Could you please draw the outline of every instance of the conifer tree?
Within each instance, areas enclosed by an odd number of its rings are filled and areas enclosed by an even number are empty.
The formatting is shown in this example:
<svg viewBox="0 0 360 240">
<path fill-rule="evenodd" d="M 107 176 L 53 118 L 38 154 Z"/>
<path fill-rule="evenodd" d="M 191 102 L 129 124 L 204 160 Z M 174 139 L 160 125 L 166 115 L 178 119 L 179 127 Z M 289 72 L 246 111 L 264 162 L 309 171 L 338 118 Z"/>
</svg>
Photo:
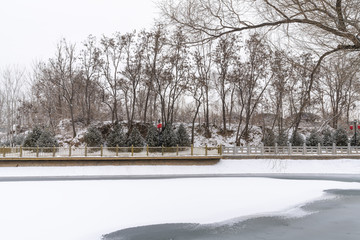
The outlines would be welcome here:
<svg viewBox="0 0 360 240">
<path fill-rule="evenodd" d="M 320 144 L 322 143 L 322 139 L 320 134 L 318 132 L 314 131 L 312 131 L 310 135 L 307 139 L 306 141 L 306 145 L 311 146 L 318 146 L 319 142 Z"/>
<path fill-rule="evenodd" d="M 41 127 L 37 126 L 35 126 L 31 132 L 26 136 L 23 145 L 25 147 L 36 147 L 39 139 L 43 132 L 43 129 Z"/>
<path fill-rule="evenodd" d="M 40 136 L 37 142 L 37 146 L 42 147 L 57 147 L 59 146 L 58 142 L 55 138 L 54 136 L 50 131 L 44 130 Z"/>
<path fill-rule="evenodd" d="M 127 140 L 127 146 L 142 147 L 144 146 L 145 142 L 139 131 L 136 127 L 133 127 L 133 128 Z"/>
<path fill-rule="evenodd" d="M 85 143 L 90 147 L 98 147 L 104 143 L 102 142 L 104 142 L 100 131 L 95 127 L 90 127 L 87 131 L 84 137 Z"/>
<path fill-rule="evenodd" d="M 334 142 L 335 142 L 337 146 L 347 146 L 348 144 L 348 137 L 345 129 L 343 128 L 339 128 L 335 131 L 334 138 Z"/>
<path fill-rule="evenodd" d="M 334 142 L 334 138 L 332 133 L 331 131 L 327 129 L 328 130 L 323 131 L 323 139 L 322 137 L 323 146 L 332 146 L 333 142 Z"/>
<path fill-rule="evenodd" d="M 115 146 L 124 147 L 126 144 L 126 138 L 121 125 L 122 124 L 116 123 L 113 129 L 107 138 L 107 146 L 110 147 L 117 147 Z"/>
<path fill-rule="evenodd" d="M 172 147 L 176 146 L 178 141 L 177 142 L 177 137 L 171 125 L 166 125 L 165 128 L 161 134 L 161 138 L 163 146 L 168 147 Z"/>
<path fill-rule="evenodd" d="M 159 133 L 157 129 L 154 125 L 150 125 L 152 126 L 149 126 L 146 138 L 146 144 L 150 147 L 156 147 L 160 145 L 159 142 Z"/>
<path fill-rule="evenodd" d="M 182 147 L 185 147 L 190 146 L 191 141 L 190 140 L 189 136 L 184 125 L 182 124 L 181 123 L 176 133 L 177 139 L 177 144 Z"/>
</svg>

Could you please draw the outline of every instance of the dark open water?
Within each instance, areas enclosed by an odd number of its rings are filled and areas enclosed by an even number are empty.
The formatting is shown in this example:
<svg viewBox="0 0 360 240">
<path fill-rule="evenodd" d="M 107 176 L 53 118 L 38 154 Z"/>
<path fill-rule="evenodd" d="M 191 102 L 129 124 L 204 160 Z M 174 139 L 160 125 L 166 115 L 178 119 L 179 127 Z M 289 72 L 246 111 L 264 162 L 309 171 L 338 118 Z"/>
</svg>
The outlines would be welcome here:
<svg viewBox="0 0 360 240">
<path fill-rule="evenodd" d="M 285 216 L 266 216 L 253 218 L 229 224 L 202 225 L 189 223 L 167 224 L 144 226 L 120 230 L 103 236 L 103 240 L 240 240 L 308 240 L 360 240 L 360 190 L 338 190 L 334 189 L 325 191 L 336 196 L 336 198 L 328 200 L 322 200 L 307 204 L 301 209 L 313 213 L 301 218 L 289 218 Z"/>
</svg>

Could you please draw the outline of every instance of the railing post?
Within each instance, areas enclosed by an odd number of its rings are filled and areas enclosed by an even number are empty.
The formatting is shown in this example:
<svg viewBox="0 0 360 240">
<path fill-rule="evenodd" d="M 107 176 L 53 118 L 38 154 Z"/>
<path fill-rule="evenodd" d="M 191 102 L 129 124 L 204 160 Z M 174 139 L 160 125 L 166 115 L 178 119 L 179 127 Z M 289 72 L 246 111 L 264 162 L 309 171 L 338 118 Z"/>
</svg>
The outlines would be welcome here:
<svg viewBox="0 0 360 240">
<path fill-rule="evenodd" d="M 23 153 L 22 152 L 22 146 L 20 146 L 20 158 L 21 158 Z"/>
<path fill-rule="evenodd" d="M 87 157 L 87 152 L 88 154 L 87 147 L 87 143 L 85 146 L 85 157 Z"/>
<path fill-rule="evenodd" d="M 205 148 L 205 156 L 209 155 L 208 154 L 208 148 L 206 143 Z"/>
<path fill-rule="evenodd" d="M 233 148 L 233 155 L 237 155 L 237 148 L 236 143 Z"/>
<path fill-rule="evenodd" d="M 176 155 L 178 156 L 179 151 L 179 147 L 177 143 L 176 150 Z"/>
<path fill-rule="evenodd" d="M 147 156 L 149 156 L 149 145 L 147 145 L 146 148 Z"/>
<path fill-rule="evenodd" d="M 307 154 L 306 153 L 306 143 L 303 143 L 303 155 Z"/>
<path fill-rule="evenodd" d="M 37 146 L 36 151 L 36 156 L 38 159 L 39 155 L 39 146 Z"/>
<path fill-rule="evenodd" d="M 318 155 L 321 155 L 321 145 L 322 144 L 318 143 Z"/>
<path fill-rule="evenodd" d="M 278 143 L 275 143 L 275 155 L 279 154 L 278 153 Z"/>
<path fill-rule="evenodd" d="M 4 145 L 2 149 L 3 151 L 3 157 L 5 157 L 6 156 L 5 151 L 5 147 Z"/>
<path fill-rule="evenodd" d="M 336 145 L 337 144 L 333 143 L 332 148 L 333 155 L 337 154 L 336 153 Z"/>
<path fill-rule="evenodd" d="M 69 157 L 71 157 L 72 151 L 70 143 L 69 146 Z"/>
<path fill-rule="evenodd" d="M 292 155 L 292 144 L 290 142 L 288 146 L 289 148 L 288 152 L 289 150 L 289 153 L 287 154 Z"/>
<path fill-rule="evenodd" d="M 103 145 L 101 145 L 100 148 L 100 156 L 103 157 Z"/>
<path fill-rule="evenodd" d="M 352 154 L 351 153 L 351 145 L 352 144 L 348 143 L 348 155 Z"/>
<path fill-rule="evenodd" d="M 134 146 L 132 144 L 131 149 L 131 156 L 134 156 Z"/>
<path fill-rule="evenodd" d="M 162 155 L 164 155 L 164 146 L 162 144 Z"/>
<path fill-rule="evenodd" d="M 193 144 L 191 144 L 191 156 L 193 156 Z"/>
<path fill-rule="evenodd" d="M 251 145 L 247 144 L 247 155 L 250 155 L 251 149 L 250 150 L 250 146 Z"/>
<path fill-rule="evenodd" d="M 54 144 L 53 149 L 53 157 L 55 157 L 55 155 L 56 149 Z"/>
<path fill-rule="evenodd" d="M 261 143 L 261 147 L 260 145 L 261 149 L 261 155 L 264 155 L 264 151 L 265 153 L 264 148 L 264 143 Z"/>
<path fill-rule="evenodd" d="M 116 146 L 116 156 L 118 156 L 119 150 L 119 148 L 117 144 Z"/>
</svg>

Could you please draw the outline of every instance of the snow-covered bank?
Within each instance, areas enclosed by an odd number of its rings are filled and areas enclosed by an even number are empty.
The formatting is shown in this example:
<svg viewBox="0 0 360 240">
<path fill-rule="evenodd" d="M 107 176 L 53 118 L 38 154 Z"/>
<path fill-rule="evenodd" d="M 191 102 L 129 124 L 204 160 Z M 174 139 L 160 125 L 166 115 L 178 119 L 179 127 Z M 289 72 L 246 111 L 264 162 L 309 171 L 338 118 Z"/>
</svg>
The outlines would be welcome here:
<svg viewBox="0 0 360 240">
<path fill-rule="evenodd" d="M 249 160 L 222 160 L 218 163 L 213 165 L 199 166 L 176 166 L 172 165 L 140 166 L 138 165 L 124 166 L 68 167 L 18 167 L 0 168 L 0 177 L 27 176 L 81 176 L 104 175 L 120 175 L 124 176 L 139 175 L 165 175 L 178 174 L 182 175 L 191 174 L 251 174 L 282 173 L 321 174 L 360 174 L 360 160 L 349 159 L 331 160 L 277 160 L 273 159 L 259 160 Z"/>
<path fill-rule="evenodd" d="M 284 180 L 260 178 L 202 178 L 195 179 L 130 180 L 106 181 L 7 182 L 0 182 L 0 191 L 3 195 L 0 199 L 0 239 L 15 240 L 31 239 L 44 240 L 85 240 L 100 239 L 101 235 L 128 227 L 165 223 L 179 223 L 183 222 L 202 223 L 212 223 L 250 215 L 267 213 L 272 214 L 282 211 L 292 216 L 297 215 L 295 211 L 288 211 L 306 202 L 323 197 L 323 189 L 360 189 L 360 183 L 349 183 L 325 181 Z"/>
</svg>

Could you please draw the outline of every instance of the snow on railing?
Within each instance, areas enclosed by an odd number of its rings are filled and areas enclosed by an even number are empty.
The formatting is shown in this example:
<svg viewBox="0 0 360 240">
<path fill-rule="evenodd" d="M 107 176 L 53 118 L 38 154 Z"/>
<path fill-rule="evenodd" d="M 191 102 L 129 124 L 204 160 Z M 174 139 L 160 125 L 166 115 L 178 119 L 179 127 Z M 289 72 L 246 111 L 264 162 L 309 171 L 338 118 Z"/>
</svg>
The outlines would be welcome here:
<svg viewBox="0 0 360 240">
<path fill-rule="evenodd" d="M 217 156 L 221 155 L 221 146 L 217 147 L 195 147 L 191 146 L 183 147 L 179 146 L 173 147 L 132 147 L 134 146 L 126 147 L 102 147 L 104 146 L 96 147 L 71 147 L 73 146 L 65 147 L 0 147 L 0 158 L 47 158 L 70 157 L 84 157 L 82 158 L 91 157 L 107 158 L 118 157 L 153 157 L 162 156 L 166 157 L 197 156 Z"/>
<path fill-rule="evenodd" d="M 348 146 L 337 146 L 334 144 L 331 146 L 321 146 L 320 144 L 317 146 L 306 146 L 305 144 L 302 146 L 293 146 L 290 144 L 286 146 L 278 146 L 276 143 L 275 146 L 266 146 L 262 145 L 256 146 L 222 146 L 222 155 L 349 155 L 360 154 L 360 146 L 351 146 L 349 143 Z"/>
</svg>

